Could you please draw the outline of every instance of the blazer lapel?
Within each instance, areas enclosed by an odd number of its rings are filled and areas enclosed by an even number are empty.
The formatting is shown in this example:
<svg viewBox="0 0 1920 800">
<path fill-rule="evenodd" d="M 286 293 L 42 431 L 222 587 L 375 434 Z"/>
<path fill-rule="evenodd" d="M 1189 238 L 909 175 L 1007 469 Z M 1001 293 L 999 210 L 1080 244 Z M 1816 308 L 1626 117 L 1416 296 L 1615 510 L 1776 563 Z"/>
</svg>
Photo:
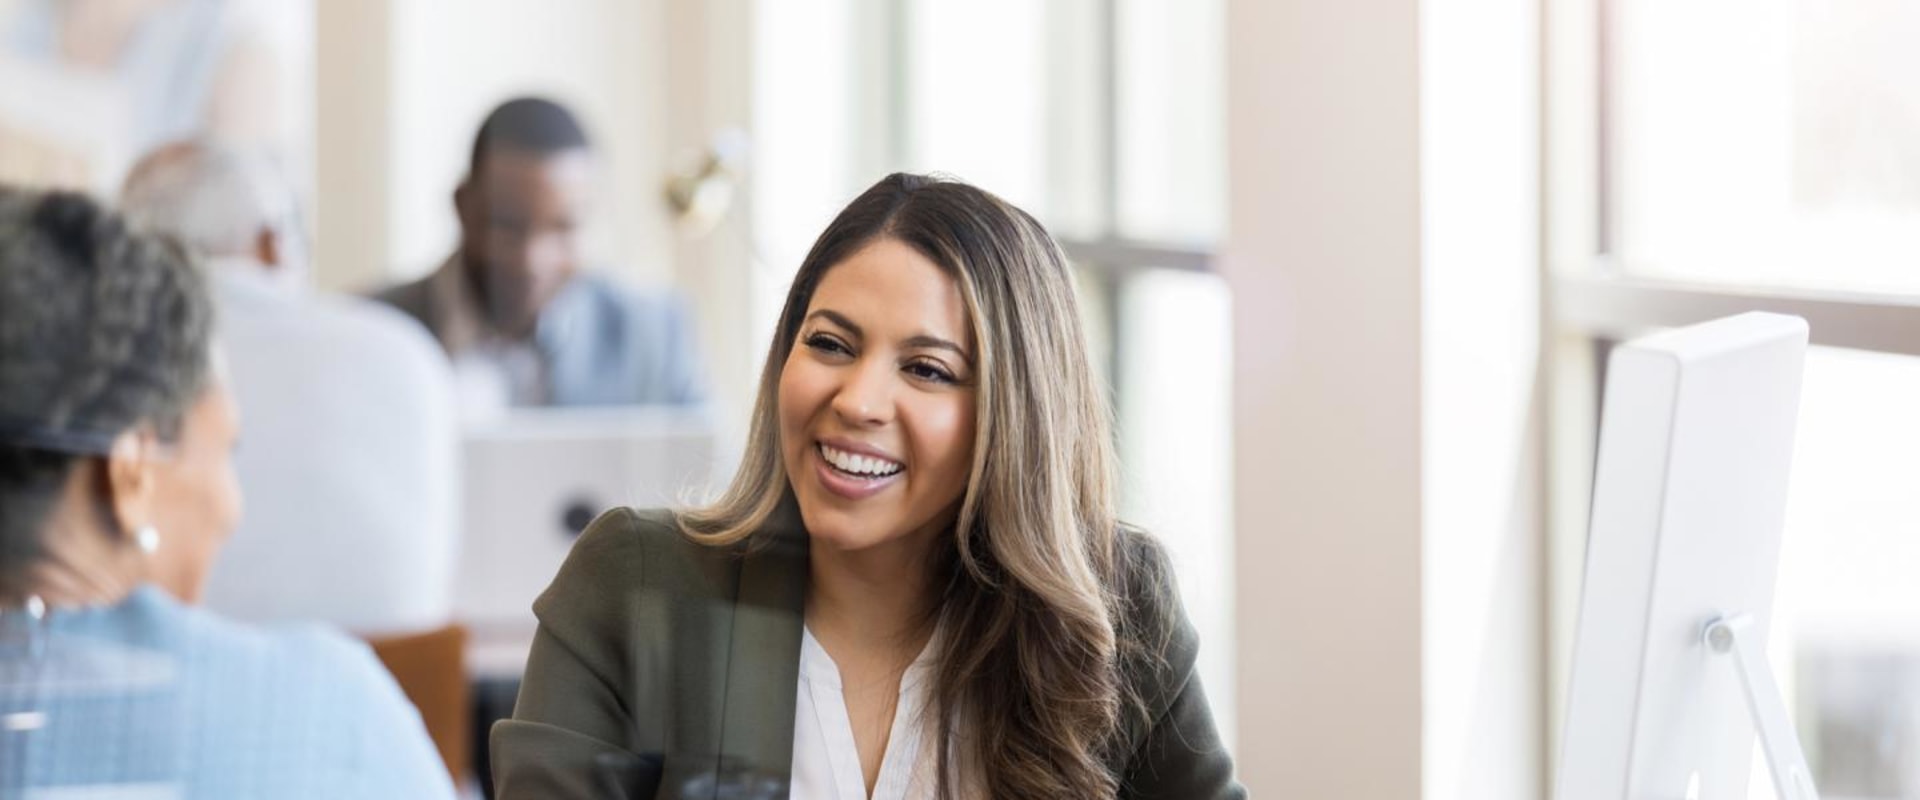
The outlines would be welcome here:
<svg viewBox="0 0 1920 800">
<path fill-rule="evenodd" d="M 805 532 L 798 532 L 797 513 L 789 515 L 784 508 L 775 514 L 774 529 L 763 532 L 763 544 L 749 551 L 741 561 L 730 637 L 722 713 L 720 783 L 754 788 L 737 796 L 761 797 L 777 783 L 781 797 L 790 775 L 805 592 L 808 576 Z"/>
</svg>

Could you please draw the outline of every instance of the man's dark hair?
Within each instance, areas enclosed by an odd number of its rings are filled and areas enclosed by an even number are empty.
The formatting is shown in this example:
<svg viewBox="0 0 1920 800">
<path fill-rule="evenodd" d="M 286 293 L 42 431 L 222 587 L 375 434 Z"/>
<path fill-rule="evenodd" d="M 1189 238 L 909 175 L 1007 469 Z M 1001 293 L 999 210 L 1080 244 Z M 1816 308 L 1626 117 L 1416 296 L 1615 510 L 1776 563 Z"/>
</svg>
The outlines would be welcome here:
<svg viewBox="0 0 1920 800">
<path fill-rule="evenodd" d="M 545 156 L 572 150 L 589 148 L 589 142 L 584 130 L 572 112 L 555 102 L 540 97 L 523 97 L 507 101 L 494 109 L 483 122 L 474 140 L 469 167 L 469 177 L 477 175 L 486 157 L 497 149 L 509 149 Z"/>
<path fill-rule="evenodd" d="M 210 370 L 213 304 L 204 279 L 181 247 L 167 239 L 132 233 L 122 219 L 80 193 L 35 192 L 0 186 L 0 595 L 18 594 L 25 571 L 44 555 L 41 526 L 78 460 L 106 455 L 114 436 L 146 424 L 165 440 L 175 437 L 186 412 L 205 388 Z"/>
</svg>

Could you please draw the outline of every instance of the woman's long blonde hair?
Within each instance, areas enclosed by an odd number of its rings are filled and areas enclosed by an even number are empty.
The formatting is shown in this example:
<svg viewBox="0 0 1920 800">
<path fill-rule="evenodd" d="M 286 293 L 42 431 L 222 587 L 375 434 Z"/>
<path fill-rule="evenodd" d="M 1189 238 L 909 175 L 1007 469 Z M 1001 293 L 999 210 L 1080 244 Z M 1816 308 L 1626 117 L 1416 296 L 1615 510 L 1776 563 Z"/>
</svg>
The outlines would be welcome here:
<svg viewBox="0 0 1920 800">
<path fill-rule="evenodd" d="M 690 537 L 713 546 L 739 543 L 757 534 L 791 491 L 782 461 L 777 402 L 781 373 L 816 288 L 827 271 L 877 239 L 903 241 L 948 272 L 959 283 L 978 347 L 977 426 L 970 479 L 958 513 L 952 550 L 939 552 L 938 652 L 944 653 L 933 688 L 932 741 L 937 747 L 942 797 L 958 784 L 978 787 L 994 798 L 1115 797 L 1119 779 L 1112 771 L 1125 713 L 1143 706 L 1122 678 L 1120 664 L 1130 652 L 1164 637 L 1165 619 L 1140 620 L 1127 601 L 1155 588 L 1139 586 L 1138 556 L 1122 544 L 1114 507 L 1115 471 L 1109 406 L 1093 372 L 1070 273 L 1058 245 L 1033 217 L 991 194 L 961 182 L 893 173 L 856 198 L 819 237 L 794 278 L 763 370 L 743 462 L 725 493 L 711 506 L 681 512 L 680 523 Z M 969 775 L 959 777 L 952 754 Z"/>
</svg>

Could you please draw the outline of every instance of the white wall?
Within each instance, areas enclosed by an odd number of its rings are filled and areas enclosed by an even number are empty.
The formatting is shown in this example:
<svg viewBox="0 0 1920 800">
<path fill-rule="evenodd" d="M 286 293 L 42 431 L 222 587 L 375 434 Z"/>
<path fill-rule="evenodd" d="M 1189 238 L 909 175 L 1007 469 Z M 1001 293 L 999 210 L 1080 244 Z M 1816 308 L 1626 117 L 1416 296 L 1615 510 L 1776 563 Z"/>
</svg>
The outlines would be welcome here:
<svg viewBox="0 0 1920 800">
<path fill-rule="evenodd" d="M 1375 0 L 1342 4 L 1310 0 L 1228 0 L 1230 223 L 1224 267 L 1236 305 L 1234 334 L 1239 728 L 1242 776 L 1256 796 L 1537 800 L 1543 793 L 1537 416 L 1535 394 L 1538 321 L 1536 44 L 1532 6 L 1525 0 Z"/>
<path fill-rule="evenodd" d="M 1234 361 L 1236 573 L 1240 772 L 1254 796 L 1400 800 L 1421 795 L 1421 585 L 1419 8 L 1415 0 L 1228 0 L 1228 228 L 1223 268 L 1235 300 Z"/>
<path fill-rule="evenodd" d="M 316 3 L 315 16 L 315 172 L 313 272 L 316 283 L 323 288 L 350 288 L 377 284 L 387 275 L 390 201 L 386 178 L 391 160 L 388 125 L 393 54 L 392 15 L 385 0 L 326 0 Z"/>
</svg>

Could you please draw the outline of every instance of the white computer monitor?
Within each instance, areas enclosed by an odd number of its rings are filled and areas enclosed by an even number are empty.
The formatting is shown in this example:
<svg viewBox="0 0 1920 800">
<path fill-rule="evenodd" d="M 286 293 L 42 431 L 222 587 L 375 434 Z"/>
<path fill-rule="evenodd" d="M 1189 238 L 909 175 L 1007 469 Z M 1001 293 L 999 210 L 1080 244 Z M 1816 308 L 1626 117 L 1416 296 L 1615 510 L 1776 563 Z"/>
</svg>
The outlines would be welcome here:
<svg viewBox="0 0 1920 800">
<path fill-rule="evenodd" d="M 1776 576 L 1808 329 L 1798 317 L 1750 312 L 1617 345 L 1608 361 L 1586 562 L 1556 785 L 1556 800 L 1746 800 L 1756 735 L 1759 730 L 1781 797 L 1811 800 L 1816 794 L 1763 653 Z"/>
</svg>

